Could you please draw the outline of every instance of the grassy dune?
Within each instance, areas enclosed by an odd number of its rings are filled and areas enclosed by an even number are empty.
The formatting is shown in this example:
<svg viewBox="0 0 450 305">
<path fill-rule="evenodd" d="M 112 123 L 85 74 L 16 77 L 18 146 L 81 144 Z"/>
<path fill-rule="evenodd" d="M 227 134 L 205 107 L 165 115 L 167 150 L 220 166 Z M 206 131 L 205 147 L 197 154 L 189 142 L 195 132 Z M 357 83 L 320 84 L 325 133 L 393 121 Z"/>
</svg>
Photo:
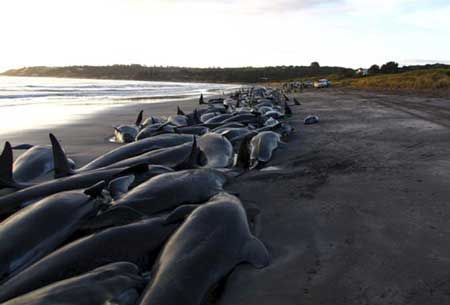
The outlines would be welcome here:
<svg viewBox="0 0 450 305">
<path fill-rule="evenodd" d="M 446 90 L 450 89 L 450 69 L 442 69 L 420 70 L 395 74 L 388 74 L 369 76 L 361 78 L 347 79 L 338 81 L 338 84 L 347 87 L 363 89 L 399 90 Z"/>
</svg>

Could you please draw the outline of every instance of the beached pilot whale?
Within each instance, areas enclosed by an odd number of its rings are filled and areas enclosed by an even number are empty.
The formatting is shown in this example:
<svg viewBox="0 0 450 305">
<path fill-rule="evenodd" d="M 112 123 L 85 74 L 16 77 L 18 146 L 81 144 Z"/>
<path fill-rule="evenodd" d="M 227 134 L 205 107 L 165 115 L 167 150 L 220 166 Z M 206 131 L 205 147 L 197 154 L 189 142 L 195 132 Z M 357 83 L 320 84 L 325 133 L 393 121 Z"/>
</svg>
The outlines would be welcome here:
<svg viewBox="0 0 450 305">
<path fill-rule="evenodd" d="M 94 170 L 67 177 L 55 179 L 21 189 L 13 193 L 0 197 L 0 218 L 4 218 L 21 209 L 43 198 L 60 192 L 85 188 L 92 186 L 94 184 L 104 180 L 108 183 L 116 178 L 132 174 L 136 174 L 136 180 L 141 182 L 161 173 L 161 169 L 141 164 L 130 167 L 126 167 Z M 12 176 L 12 158 L 9 158 L 9 165 L 4 168 L 2 167 L 0 173 L 0 183 L 3 185 L 17 185 Z M 68 167 L 66 158 L 64 160 L 65 166 Z M 58 156 L 59 160 L 63 157 Z"/>
<path fill-rule="evenodd" d="M 308 115 L 304 120 L 304 124 L 307 125 L 309 125 L 319 123 L 319 117 L 314 115 Z"/>
<path fill-rule="evenodd" d="M 216 133 L 208 133 L 198 138 L 198 142 L 199 148 L 201 152 L 201 158 L 204 160 L 200 160 L 200 164 L 205 167 L 212 168 L 226 168 L 232 165 L 233 161 L 234 154 L 233 147 L 231 143 L 228 139 L 221 135 Z"/>
<path fill-rule="evenodd" d="M 21 189 L 33 185 L 32 180 L 42 177 L 54 170 L 54 165 L 52 147 L 50 146 L 36 146 L 25 144 L 12 147 L 9 142 L 5 142 L 4 148 L 0 157 L 0 188 L 5 188 Z M 13 162 L 13 149 L 26 149 L 27 151 L 20 156 Z M 70 168 L 74 168 L 75 164 L 72 159 L 67 158 L 67 166 Z"/>
<path fill-rule="evenodd" d="M 142 129 L 136 136 L 136 141 L 138 141 L 143 139 L 152 137 L 158 135 L 170 133 L 175 133 L 175 126 L 171 125 L 171 124 L 167 122 L 165 123 L 157 123 L 149 125 Z"/>
<path fill-rule="evenodd" d="M 257 268 L 263 268 L 269 264 L 269 255 L 263 243 L 251 234 L 249 228 L 245 211 L 240 201 L 234 196 L 224 193 L 220 193 L 205 204 L 195 209 L 168 241 L 153 268 L 151 279 L 139 302 L 140 305 L 195 305 L 202 304 L 210 288 L 229 273 L 237 265 L 244 262 L 250 263 Z"/>
<path fill-rule="evenodd" d="M 114 138 L 115 142 L 120 143 L 129 143 L 134 142 L 137 135 L 140 129 L 142 123 L 143 117 L 143 111 L 142 109 L 139 113 L 134 126 L 132 125 L 120 125 L 116 127 L 114 127 Z"/>
<path fill-rule="evenodd" d="M 54 166 L 52 149 L 51 145 L 36 145 L 36 146 L 25 144 L 12 147 L 13 150 L 18 149 L 26 149 L 26 152 L 25 152 L 17 158 L 13 164 L 13 175 L 15 180 L 21 182 L 29 182 L 33 180 L 43 176 L 53 171 L 54 170 Z M 68 159 L 71 168 L 75 168 L 75 163 L 72 159 Z"/>
<path fill-rule="evenodd" d="M 110 304 L 131 305 L 135 304 L 143 287 L 145 286 L 146 280 L 139 275 L 139 269 L 134 264 L 127 262 L 121 262 L 103 266 L 82 275 L 61 281 L 23 295 L 4 303 L 4 305 L 103 305 Z"/>
<path fill-rule="evenodd" d="M 167 240 L 180 224 L 178 223 L 167 223 L 165 217 L 156 217 L 158 218 L 145 219 L 131 224 L 107 229 L 72 242 L 62 247 L 38 261 L 23 271 L 2 284 L 0 291 L 0 302 L 16 297 L 58 281 L 82 274 L 105 264 L 113 262 L 127 261 L 135 264 L 144 270 L 150 270 L 161 248 Z M 182 217 L 187 215 L 182 213 Z"/>
<path fill-rule="evenodd" d="M 180 145 L 154 150 L 138 156 L 120 161 L 104 168 L 105 169 L 139 165 L 140 164 L 158 165 L 168 167 L 177 170 L 194 168 L 198 166 L 198 162 L 199 150 L 197 144 L 196 137 L 192 136 L 193 141 L 185 143 Z"/>
<path fill-rule="evenodd" d="M 81 225 L 85 221 L 96 214 L 102 203 L 101 194 L 105 183 L 101 182 L 83 191 L 76 191 L 62 192 L 45 198 L 35 204 L 31 207 L 26 208 L 13 215 L 0 224 L 0 234 L 1 238 L 0 255 L 0 281 L 5 278 L 13 276 L 46 255 L 52 252 L 70 237 Z"/>
<path fill-rule="evenodd" d="M 255 133 L 248 135 L 242 142 L 240 150 L 238 156 L 238 164 L 243 167 L 253 169 L 260 167 L 271 160 L 274 152 L 277 148 L 285 146 L 285 143 L 281 141 L 281 135 L 275 132 L 271 131 L 264 131 L 255 135 Z"/>
<path fill-rule="evenodd" d="M 218 170 L 204 168 L 200 169 L 187 170 L 164 174 L 155 177 L 138 186 L 113 203 L 116 207 L 121 206 L 129 207 L 150 216 L 160 212 L 171 210 L 183 204 L 189 204 L 202 203 L 218 193 L 223 191 L 223 187 L 227 180 L 226 175 Z"/>
<path fill-rule="evenodd" d="M 69 169 L 64 152 L 58 140 L 52 135 L 50 135 L 54 153 L 55 167 L 55 171 L 56 177 L 63 177 L 106 167 L 114 163 L 146 153 L 153 150 L 180 145 L 188 142 L 192 142 L 192 135 L 176 134 L 163 134 L 157 136 L 126 144 L 110 151 L 98 157 L 84 166 L 75 170 Z"/>
</svg>

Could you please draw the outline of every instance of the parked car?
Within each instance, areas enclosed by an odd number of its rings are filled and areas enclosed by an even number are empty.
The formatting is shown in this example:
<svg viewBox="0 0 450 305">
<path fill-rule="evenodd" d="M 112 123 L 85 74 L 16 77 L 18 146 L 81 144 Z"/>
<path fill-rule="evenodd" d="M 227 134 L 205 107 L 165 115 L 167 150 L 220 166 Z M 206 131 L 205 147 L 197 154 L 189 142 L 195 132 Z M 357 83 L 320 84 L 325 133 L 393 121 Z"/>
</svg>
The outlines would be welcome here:
<svg viewBox="0 0 450 305">
<path fill-rule="evenodd" d="M 305 81 L 302 83 L 304 88 L 312 88 L 313 86 L 313 82 L 309 80 Z"/>
<path fill-rule="evenodd" d="M 314 88 L 326 88 L 331 86 L 331 82 L 329 80 L 325 79 L 320 79 L 319 81 L 315 81 L 314 84 Z"/>
</svg>

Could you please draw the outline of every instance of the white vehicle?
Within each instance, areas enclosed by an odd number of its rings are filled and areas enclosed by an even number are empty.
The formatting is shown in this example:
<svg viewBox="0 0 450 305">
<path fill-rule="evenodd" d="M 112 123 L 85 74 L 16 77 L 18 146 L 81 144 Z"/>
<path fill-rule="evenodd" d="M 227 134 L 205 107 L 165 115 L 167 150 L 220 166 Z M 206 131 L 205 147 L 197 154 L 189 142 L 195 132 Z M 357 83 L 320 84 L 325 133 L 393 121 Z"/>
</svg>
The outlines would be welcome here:
<svg viewBox="0 0 450 305">
<path fill-rule="evenodd" d="M 315 81 L 314 84 L 314 88 L 326 88 L 331 86 L 331 82 L 329 80 L 325 79 L 320 79 L 319 81 Z"/>
<path fill-rule="evenodd" d="M 306 88 L 309 88 L 313 87 L 313 82 L 309 80 L 303 82 L 303 86 Z"/>
</svg>

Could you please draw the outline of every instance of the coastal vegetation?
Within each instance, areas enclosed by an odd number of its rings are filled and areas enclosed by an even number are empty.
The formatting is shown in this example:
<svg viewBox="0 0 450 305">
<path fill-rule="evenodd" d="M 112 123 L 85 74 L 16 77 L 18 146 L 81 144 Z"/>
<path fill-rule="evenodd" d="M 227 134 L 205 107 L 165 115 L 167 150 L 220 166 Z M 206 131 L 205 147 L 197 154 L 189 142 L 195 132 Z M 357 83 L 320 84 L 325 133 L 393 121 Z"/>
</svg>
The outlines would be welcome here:
<svg viewBox="0 0 450 305">
<path fill-rule="evenodd" d="M 36 76 L 78 78 L 130 80 L 155 81 L 200 82 L 233 83 L 270 83 L 296 81 L 315 80 L 326 78 L 332 81 L 334 85 L 363 89 L 404 90 L 450 90 L 450 66 L 442 64 L 404 66 L 400 67 L 398 63 L 391 61 L 381 65 L 372 65 L 368 70 L 368 75 L 358 75 L 354 69 L 342 67 L 321 66 L 318 62 L 314 62 L 307 66 L 244 67 L 236 68 L 222 68 L 218 67 L 202 68 L 150 66 L 135 65 L 86 66 L 48 67 L 27 67 L 6 71 L 2 75 L 13 76 Z"/>
<path fill-rule="evenodd" d="M 158 66 L 128 65 L 94 66 L 43 67 L 28 67 L 6 71 L 3 75 L 14 76 L 37 76 L 79 78 L 108 79 L 159 81 L 200 82 L 239 83 L 254 83 L 272 81 L 286 81 L 296 79 L 302 77 L 324 77 L 331 74 L 336 75 L 340 78 L 352 77 L 354 74 L 354 70 L 349 68 L 320 66 L 316 61 L 309 66 L 287 66 L 265 67 L 218 68 L 216 67 L 210 68 L 167 67 Z"/>
<path fill-rule="evenodd" d="M 338 84 L 342 86 L 363 89 L 403 90 L 446 90 L 450 89 L 450 68 L 442 68 L 438 69 L 424 69 L 399 73 L 377 74 L 370 76 L 345 79 L 338 81 Z"/>
</svg>

